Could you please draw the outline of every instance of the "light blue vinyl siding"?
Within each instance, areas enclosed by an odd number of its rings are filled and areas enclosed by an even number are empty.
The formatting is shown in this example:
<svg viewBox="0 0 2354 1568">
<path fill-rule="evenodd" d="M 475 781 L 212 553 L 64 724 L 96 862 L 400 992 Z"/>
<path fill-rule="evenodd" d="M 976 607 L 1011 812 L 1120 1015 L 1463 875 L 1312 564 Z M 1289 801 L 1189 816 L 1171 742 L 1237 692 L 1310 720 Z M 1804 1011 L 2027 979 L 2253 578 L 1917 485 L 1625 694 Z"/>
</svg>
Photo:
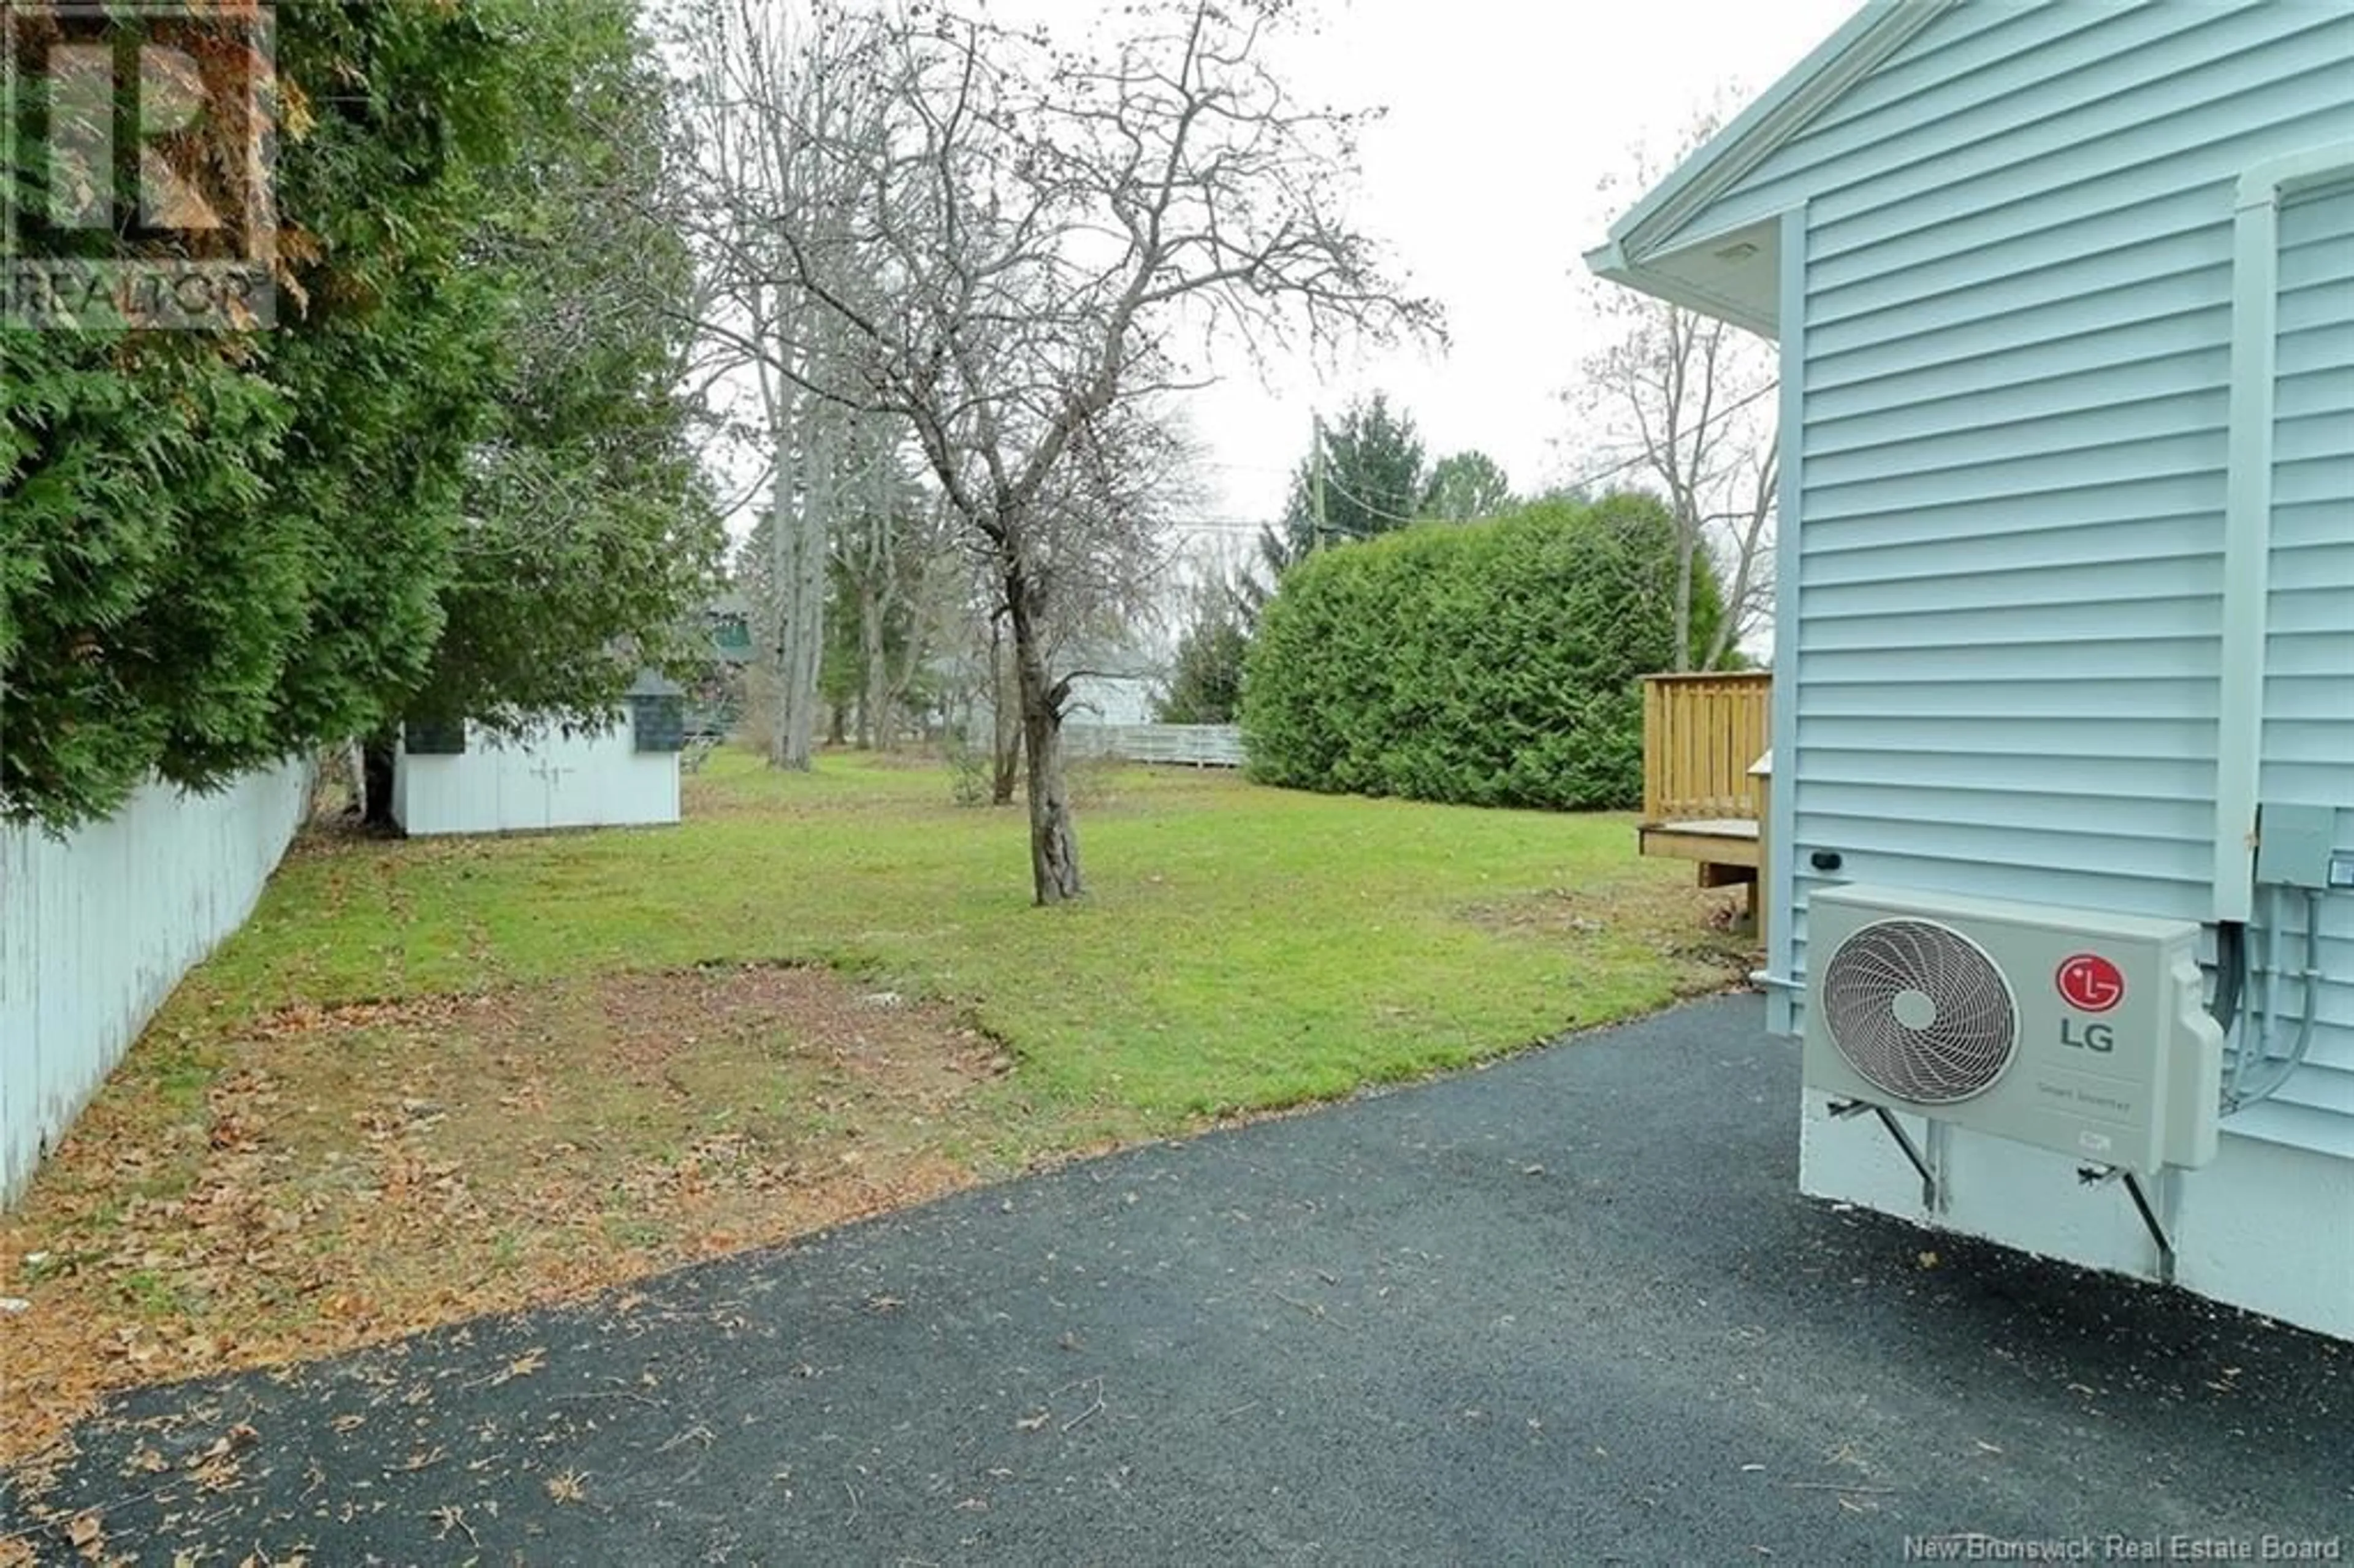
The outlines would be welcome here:
<svg viewBox="0 0 2354 1568">
<path fill-rule="evenodd" d="M 1965 5 L 1945 13 L 1713 202 L 1694 231 L 1724 231 L 1805 204 L 1803 321 L 1786 324 L 1803 366 L 1801 429 L 1786 435 L 1798 464 L 1790 757 L 1777 756 L 1777 788 L 1793 789 L 1790 858 L 1803 904 L 1816 851 L 1843 856 L 1837 878 L 2200 920 L 2211 911 L 2235 180 L 2252 164 L 2354 135 L 2354 11 L 2338 1 L 2120 5 L 2068 0 L 2046 5 Z M 2354 186 L 2283 203 L 2274 523 L 2263 792 L 2271 799 L 2354 808 Z M 2230 1129 L 2354 1158 L 2354 896 L 2325 903 L 2325 990 L 2312 1067 Z M 1804 976 L 1803 909 L 1775 967 Z"/>
</svg>

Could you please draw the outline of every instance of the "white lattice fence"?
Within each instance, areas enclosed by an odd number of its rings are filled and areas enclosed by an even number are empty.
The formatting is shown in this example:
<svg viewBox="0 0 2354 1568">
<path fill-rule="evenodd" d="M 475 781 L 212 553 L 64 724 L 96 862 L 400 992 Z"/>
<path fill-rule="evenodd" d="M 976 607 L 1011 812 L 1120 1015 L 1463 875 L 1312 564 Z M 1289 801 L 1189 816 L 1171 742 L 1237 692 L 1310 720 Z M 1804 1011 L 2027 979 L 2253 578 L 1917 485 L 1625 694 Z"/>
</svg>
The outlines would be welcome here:
<svg viewBox="0 0 2354 1568">
<path fill-rule="evenodd" d="M 1109 726 L 1066 724 L 1063 734 L 1069 755 L 1081 758 L 1113 758 L 1132 762 L 1237 768 L 1246 761 L 1239 726 L 1171 725 Z"/>
</svg>

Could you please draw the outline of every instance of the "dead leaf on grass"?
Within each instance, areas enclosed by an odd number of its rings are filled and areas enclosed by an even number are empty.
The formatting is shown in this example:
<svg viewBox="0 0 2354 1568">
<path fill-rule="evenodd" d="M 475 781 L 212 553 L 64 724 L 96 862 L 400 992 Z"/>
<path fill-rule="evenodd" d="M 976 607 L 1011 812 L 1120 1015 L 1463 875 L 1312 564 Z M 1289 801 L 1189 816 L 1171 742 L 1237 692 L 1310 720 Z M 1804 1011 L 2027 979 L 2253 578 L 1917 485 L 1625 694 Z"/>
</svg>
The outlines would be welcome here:
<svg viewBox="0 0 2354 1568">
<path fill-rule="evenodd" d="M 5 1323 L 33 1379 L 9 1391 L 34 1419 L 6 1422 L 0 1463 L 36 1454 L 105 1392 L 185 1372 L 236 1371 L 353 1350 L 460 1318 L 570 1300 L 719 1251 L 774 1244 L 970 1185 L 976 1173 L 942 1139 L 986 1142 L 989 1111 L 973 1092 L 1012 1067 L 1001 1046 L 948 1010 L 914 997 L 889 1010 L 864 1004 L 864 988 L 823 969 L 719 967 L 682 972 L 597 975 L 464 996 L 282 1009 L 257 1022 L 228 1009 L 161 1025 L 77 1125 L 26 1201 L 0 1221 L 0 1256 L 46 1255 L 37 1306 Z M 195 1101 L 162 1089 L 154 1052 L 208 1076 Z M 542 1350 L 504 1363 L 501 1382 L 541 1370 Z"/>
</svg>

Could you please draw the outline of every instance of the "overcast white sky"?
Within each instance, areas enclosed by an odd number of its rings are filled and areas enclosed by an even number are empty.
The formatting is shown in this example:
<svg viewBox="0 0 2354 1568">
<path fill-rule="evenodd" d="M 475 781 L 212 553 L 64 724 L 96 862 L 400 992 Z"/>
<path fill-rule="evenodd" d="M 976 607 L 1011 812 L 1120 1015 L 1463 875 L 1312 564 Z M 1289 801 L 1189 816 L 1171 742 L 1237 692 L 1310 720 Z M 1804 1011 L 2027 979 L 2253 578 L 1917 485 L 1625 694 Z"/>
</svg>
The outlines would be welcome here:
<svg viewBox="0 0 2354 1568">
<path fill-rule="evenodd" d="M 1729 86 L 1734 108 L 1759 93 L 1842 23 L 1861 0 L 1570 0 L 1551 5 L 1486 0 L 1323 0 L 1320 35 L 1284 46 L 1278 59 L 1302 101 L 1387 105 L 1390 114 L 1367 135 L 1356 226 L 1387 241 L 1416 287 L 1446 306 L 1453 345 L 1442 357 L 1406 351 L 1371 355 L 1320 383 L 1308 366 L 1288 366 L 1271 393 L 1245 372 L 1191 399 L 1189 413 L 1208 450 L 1213 514 L 1232 520 L 1270 519 L 1281 510 L 1290 468 L 1306 450 L 1312 412 L 1337 413 L 1354 393 L 1379 387 L 1414 416 L 1431 456 L 1477 445 L 1500 462 L 1522 491 L 1572 477 L 1576 454 L 1558 446 L 1568 427 L 1558 397 L 1594 343 L 1579 311 L 1580 254 L 1600 240 L 1625 198 L 1600 196 L 1597 183 L 1628 168 L 1634 145 L 1666 143 Z"/>
<path fill-rule="evenodd" d="M 1628 182 L 1638 147 L 1665 154 L 1698 114 L 1714 103 L 1737 111 L 1844 23 L 1862 0 L 1304 0 L 1311 30 L 1287 29 L 1267 55 L 1303 102 L 1388 110 L 1363 137 L 1360 189 L 1348 215 L 1357 228 L 1384 241 L 1414 291 L 1437 299 L 1447 313 L 1448 348 L 1360 352 L 1328 374 L 1302 361 L 1271 366 L 1268 385 L 1237 355 L 1218 387 L 1189 396 L 1184 410 L 1204 449 L 1198 537 L 1242 552 L 1257 526 L 1280 515 L 1292 468 L 1306 452 L 1314 415 L 1336 416 L 1356 396 L 1378 389 L 1415 418 L 1430 460 L 1475 446 L 1500 462 L 1523 493 L 1575 478 L 1593 454 L 1577 450 L 1561 397 L 1598 340 L 1587 323 L 1582 258 L 1639 190 L 1601 193 L 1606 176 Z M 1082 37 L 1106 10 L 1105 0 L 992 0 L 997 15 Z"/>
</svg>

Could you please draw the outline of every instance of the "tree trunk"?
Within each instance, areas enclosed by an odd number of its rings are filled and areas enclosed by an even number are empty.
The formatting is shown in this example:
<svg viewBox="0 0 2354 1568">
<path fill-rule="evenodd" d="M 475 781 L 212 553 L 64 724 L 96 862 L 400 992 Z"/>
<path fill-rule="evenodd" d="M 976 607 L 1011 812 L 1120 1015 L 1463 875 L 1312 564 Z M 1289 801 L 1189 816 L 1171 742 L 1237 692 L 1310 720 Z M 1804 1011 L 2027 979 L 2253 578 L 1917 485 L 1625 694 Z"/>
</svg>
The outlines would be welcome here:
<svg viewBox="0 0 2354 1568">
<path fill-rule="evenodd" d="M 1691 670 L 1692 609 L 1696 556 L 1699 545 L 1697 522 L 1679 518 L 1678 568 L 1674 606 L 1674 669 L 1679 673 Z"/>
<path fill-rule="evenodd" d="M 796 507 L 788 478 L 796 465 L 779 460 L 771 508 L 774 588 L 779 599 L 779 713 L 772 741 L 771 766 L 807 772 L 812 766 L 821 700 L 818 686 L 822 651 L 830 473 L 828 427 L 823 412 L 811 408 L 800 422 L 801 486 Z"/>
<path fill-rule="evenodd" d="M 991 646 L 992 722 L 992 806 L 1011 805 L 1019 779 L 1022 736 L 1019 703 L 1014 682 L 1009 679 L 1008 662 L 1002 645 L 1002 632 L 992 624 Z"/>
<path fill-rule="evenodd" d="M 862 705 L 862 730 L 870 736 L 875 749 L 887 751 L 893 748 L 894 727 L 891 711 L 889 672 L 885 641 L 885 607 L 871 588 L 863 588 L 860 597 L 860 633 L 864 683 Z"/>
<path fill-rule="evenodd" d="M 896 736 L 893 684 L 887 652 L 886 633 L 896 594 L 893 585 L 896 570 L 896 527 L 891 448 L 886 443 L 877 447 L 873 471 L 875 486 L 869 525 L 869 546 L 862 564 L 864 579 L 859 586 L 860 631 L 864 679 L 864 705 L 875 750 L 893 751 Z"/>
<path fill-rule="evenodd" d="M 398 733 L 397 725 L 369 735 L 362 743 L 361 785 L 363 800 L 362 823 L 366 829 L 387 833 L 398 833 L 399 828 L 391 810 Z"/>
<path fill-rule="evenodd" d="M 796 577 L 791 471 L 786 449 L 791 439 L 789 426 L 779 429 L 773 474 L 769 520 L 770 568 L 769 584 L 773 635 L 773 706 L 769 724 L 769 762 L 779 768 L 791 767 L 790 739 L 795 702 L 791 694 L 794 666 L 792 627 Z"/>
<path fill-rule="evenodd" d="M 1077 898 L 1083 892 L 1076 832 L 1063 763 L 1060 710 L 1021 573 L 1015 571 L 1008 578 L 1026 773 L 1035 902 L 1043 907 Z"/>
</svg>

